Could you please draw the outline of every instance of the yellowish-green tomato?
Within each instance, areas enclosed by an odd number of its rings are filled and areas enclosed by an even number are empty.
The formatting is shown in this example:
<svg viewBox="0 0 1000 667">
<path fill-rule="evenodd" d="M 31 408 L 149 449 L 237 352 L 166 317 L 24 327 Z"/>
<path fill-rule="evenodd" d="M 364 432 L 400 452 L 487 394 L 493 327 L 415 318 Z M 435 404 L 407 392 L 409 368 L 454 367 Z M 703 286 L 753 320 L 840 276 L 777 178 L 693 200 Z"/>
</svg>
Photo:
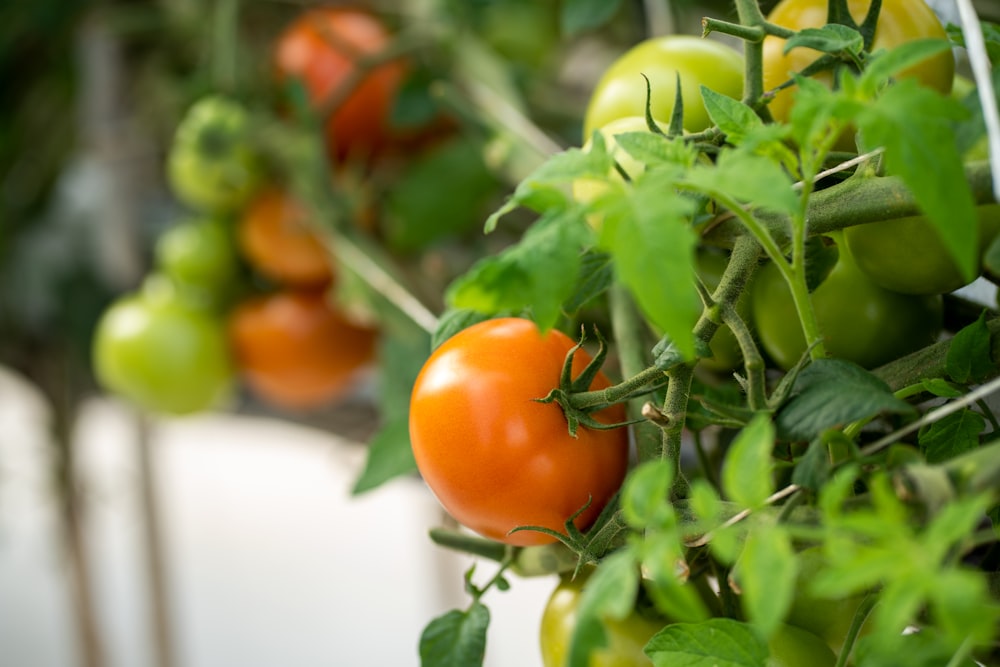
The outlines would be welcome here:
<svg viewBox="0 0 1000 667">
<path fill-rule="evenodd" d="M 544 609 L 540 630 L 540 645 L 544 667 L 565 667 L 569 656 L 569 645 L 577 620 L 577 611 L 586 576 L 579 576 L 575 579 L 564 576 L 551 595 Z M 634 611 L 630 616 L 622 620 L 607 619 L 602 621 L 609 645 L 591 654 L 588 667 L 652 667 L 653 663 L 643 650 L 648 640 L 665 626 L 666 621 L 647 618 Z"/>
<path fill-rule="evenodd" d="M 584 140 L 590 137 L 593 131 L 625 116 L 644 116 L 647 102 L 646 77 L 649 81 L 651 115 L 659 122 L 669 122 L 674 106 L 679 75 L 683 106 L 684 130 L 697 132 L 712 126 L 701 96 L 701 85 L 738 100 L 743 92 L 744 59 L 741 53 L 728 45 L 716 40 L 686 35 L 669 35 L 649 39 L 632 47 L 611 64 L 599 80 L 591 96 L 584 118 Z"/>
<path fill-rule="evenodd" d="M 616 119 L 601 127 L 599 131 L 605 142 L 608 151 L 625 173 L 631 178 L 636 178 L 644 172 L 645 168 L 644 164 L 630 155 L 617 143 L 616 136 L 622 134 L 634 132 L 649 132 L 645 116 L 627 116 Z M 588 203 L 594 200 L 609 189 L 610 185 L 607 180 L 593 179 L 576 179 L 572 185 L 572 192 L 575 199 L 583 203 Z M 609 179 L 620 181 L 625 181 L 615 168 L 609 172 Z M 591 150 L 592 140 L 587 140 L 581 150 L 587 151 Z M 661 123 L 661 129 L 667 130 Z"/>
<path fill-rule="evenodd" d="M 780 625 L 768 642 L 769 655 L 767 667 L 832 667 L 836 666 L 837 657 L 821 638 L 810 632 L 788 625 Z"/>
</svg>

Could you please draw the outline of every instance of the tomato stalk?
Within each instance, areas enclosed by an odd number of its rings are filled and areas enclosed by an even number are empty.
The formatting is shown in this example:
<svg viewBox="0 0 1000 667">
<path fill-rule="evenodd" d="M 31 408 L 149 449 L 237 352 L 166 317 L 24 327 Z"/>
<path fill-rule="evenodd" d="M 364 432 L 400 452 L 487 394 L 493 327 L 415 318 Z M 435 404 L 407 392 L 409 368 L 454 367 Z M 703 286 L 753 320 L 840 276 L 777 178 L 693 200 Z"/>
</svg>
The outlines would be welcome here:
<svg viewBox="0 0 1000 667">
<path fill-rule="evenodd" d="M 649 367 L 645 351 L 648 349 L 643 336 L 644 325 L 630 292 L 622 285 L 616 281 L 610 289 L 609 296 L 610 316 L 617 346 L 622 376 L 628 378 L 640 376 Z M 659 429 L 647 421 L 637 423 L 633 429 L 639 461 L 647 461 L 658 457 L 660 448 L 660 438 Z M 634 397 L 628 401 L 628 414 L 630 419 L 637 419 L 641 417 L 644 398 Z"/>
<path fill-rule="evenodd" d="M 239 56 L 238 51 L 238 21 L 240 0 L 216 0 L 212 21 L 213 36 L 212 45 L 212 79 L 215 87 L 221 91 L 232 91 L 236 86 Z"/>
<path fill-rule="evenodd" d="M 806 216 L 811 234 L 824 234 L 851 226 L 888 219 L 918 215 L 921 211 L 912 193 L 897 175 L 876 178 L 850 179 L 810 194 Z M 965 168 L 965 178 L 970 186 L 977 205 L 995 203 L 996 199 L 992 191 L 992 174 L 987 161 L 968 163 Z M 730 246 L 741 236 L 747 233 L 746 221 L 731 208 L 736 219 L 721 220 L 704 233 L 704 240 L 711 245 Z M 756 224 L 778 244 L 788 243 L 790 239 L 787 216 L 766 212 L 756 213 Z"/>
<path fill-rule="evenodd" d="M 848 664 L 855 644 L 861 629 L 871 612 L 879 600 L 879 596 L 875 593 L 869 593 L 864 598 L 856 611 L 843 644 L 838 652 L 838 658 L 835 667 L 844 667 Z"/>
</svg>

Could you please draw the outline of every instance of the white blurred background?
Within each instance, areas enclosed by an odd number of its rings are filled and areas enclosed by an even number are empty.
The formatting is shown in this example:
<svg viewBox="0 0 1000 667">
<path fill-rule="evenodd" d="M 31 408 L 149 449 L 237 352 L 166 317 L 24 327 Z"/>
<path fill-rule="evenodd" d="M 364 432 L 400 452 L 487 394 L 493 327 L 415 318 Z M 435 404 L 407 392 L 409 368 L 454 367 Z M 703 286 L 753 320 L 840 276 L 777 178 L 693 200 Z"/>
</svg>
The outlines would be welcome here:
<svg viewBox="0 0 1000 667">
<path fill-rule="evenodd" d="M 162 544 L 170 645 L 176 667 L 374 667 L 419 665 L 417 647 L 421 630 L 430 619 L 452 608 L 464 608 L 470 601 L 462 589 L 462 575 L 472 561 L 432 545 L 426 531 L 441 522 L 440 508 L 418 478 L 402 478 L 354 499 L 349 493 L 366 455 L 362 446 L 318 429 L 265 417 L 207 413 L 197 417 L 155 422 L 150 428 L 149 447 Z M 7 667 L 70 667 L 81 664 L 71 588 L 51 474 L 50 416 L 31 386 L 0 368 L 0 665 Z M 136 419 L 118 403 L 95 399 L 84 405 L 73 439 L 84 496 L 83 534 L 101 649 L 108 667 L 144 667 L 155 663 L 141 485 L 141 462 Z M 509 592 L 490 591 L 484 600 L 492 611 L 486 666 L 540 666 L 536 635 L 542 607 L 555 583 L 554 579 L 514 579 Z M 493 565 L 480 563 L 478 581 L 493 575 Z"/>
</svg>

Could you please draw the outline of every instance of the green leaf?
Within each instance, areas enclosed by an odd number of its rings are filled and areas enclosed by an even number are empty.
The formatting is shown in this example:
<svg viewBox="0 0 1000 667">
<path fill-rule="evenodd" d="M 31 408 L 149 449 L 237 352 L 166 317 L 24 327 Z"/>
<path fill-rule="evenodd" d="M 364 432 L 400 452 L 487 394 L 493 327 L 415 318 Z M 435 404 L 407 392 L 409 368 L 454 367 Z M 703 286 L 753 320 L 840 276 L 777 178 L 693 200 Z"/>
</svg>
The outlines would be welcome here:
<svg viewBox="0 0 1000 667">
<path fill-rule="evenodd" d="M 759 413 L 753 419 L 735 438 L 726 455 L 722 470 L 722 488 L 729 499 L 742 506 L 752 508 L 761 506 L 774 491 L 772 452 L 775 440 L 774 427 L 768 413 Z"/>
<path fill-rule="evenodd" d="M 805 257 L 806 279 L 808 289 L 811 293 L 823 282 L 837 263 L 839 256 L 837 245 L 828 245 L 821 236 L 813 236 L 806 240 L 806 253 Z"/>
<path fill-rule="evenodd" d="M 885 165 L 888 173 L 900 176 L 935 229 L 964 276 L 970 281 L 978 274 L 978 224 L 973 195 L 966 178 L 951 121 L 963 115 L 961 103 L 921 86 L 912 79 L 904 79 L 887 88 L 877 100 L 858 115 L 857 122 L 865 146 L 885 146 Z"/>
<path fill-rule="evenodd" d="M 588 580 L 587 585 L 583 590 L 577 609 L 577 623 L 570 640 L 567 667 L 588 667 L 590 653 L 607 645 L 607 639 L 602 618 L 625 619 L 634 609 L 639 583 L 639 572 L 632 552 L 626 548 L 615 552 L 603 560 Z"/>
<path fill-rule="evenodd" d="M 793 472 L 792 482 L 800 487 L 814 491 L 820 489 L 829 478 L 831 465 L 827 444 L 821 437 L 810 443 L 805 455 L 798 461 Z"/>
<path fill-rule="evenodd" d="M 706 109 L 712 121 L 726 136 L 727 141 L 735 146 L 741 144 L 748 133 L 763 126 L 763 122 L 751 108 L 742 102 L 712 90 L 703 85 L 700 89 Z"/>
<path fill-rule="evenodd" d="M 654 358 L 654 365 L 658 368 L 665 371 L 669 370 L 680 363 L 684 362 L 687 358 L 669 336 L 665 336 L 659 340 L 652 350 Z M 709 346 L 696 338 L 695 343 L 695 353 L 698 358 L 710 357 L 712 353 Z"/>
<path fill-rule="evenodd" d="M 986 310 L 980 313 L 976 321 L 969 324 L 956 333 L 950 345 L 946 359 L 946 371 L 950 378 L 957 382 L 965 384 L 979 382 L 991 376 L 997 368 L 992 356 L 990 332 L 986 323 Z"/>
<path fill-rule="evenodd" d="M 595 131 L 589 151 L 574 148 L 555 154 L 519 183 L 511 197 L 495 212 L 488 217 L 485 226 L 486 233 L 493 231 L 503 216 L 519 207 L 524 207 L 549 216 L 565 209 L 574 203 L 570 193 L 570 185 L 574 180 L 586 178 L 605 179 L 614 167 L 614 161 L 608 152 L 602 135 Z"/>
<path fill-rule="evenodd" d="M 619 8 L 622 0 L 563 0 L 561 14 L 561 29 L 564 35 L 570 36 L 582 31 L 599 27 L 608 21 L 615 15 Z"/>
<path fill-rule="evenodd" d="M 799 208 L 799 196 L 793 189 L 790 177 L 779 165 L 769 159 L 739 150 L 729 150 L 721 153 L 716 164 L 712 166 L 697 164 L 686 174 L 685 183 L 710 196 L 726 195 L 741 202 L 746 202 L 762 209 L 790 215 Z"/>
<path fill-rule="evenodd" d="M 741 599 L 744 611 L 749 619 L 765 638 L 769 638 L 779 627 L 792 603 L 795 590 L 798 564 L 787 532 L 778 525 L 759 523 L 749 531 L 742 554 L 737 563 L 734 573 L 742 591 Z"/>
<path fill-rule="evenodd" d="M 656 460 L 643 463 L 631 472 L 623 485 L 621 505 L 624 518 L 631 527 L 640 530 L 650 527 L 658 527 L 670 522 L 673 516 L 673 509 L 669 502 L 669 495 L 673 477 L 673 466 L 665 460 Z"/>
<path fill-rule="evenodd" d="M 777 413 L 776 422 L 778 437 L 784 440 L 800 440 L 811 441 L 827 429 L 841 427 L 858 420 L 869 418 L 882 413 L 890 413 L 911 416 L 917 411 L 911 405 L 893 395 L 887 384 L 866 370 L 848 361 L 837 359 L 820 359 L 814 361 L 800 372 L 793 387 L 791 397 Z"/>
<path fill-rule="evenodd" d="M 986 424 L 984 417 L 973 410 L 965 409 L 948 415 L 921 430 L 918 436 L 918 444 L 924 452 L 928 463 L 938 463 L 979 447 L 979 436 L 985 428 Z"/>
<path fill-rule="evenodd" d="M 710 612 L 695 586 L 687 584 L 680 576 L 678 564 L 683 561 L 683 546 L 680 534 L 675 530 L 668 531 L 654 531 L 647 534 L 642 544 L 642 561 L 646 590 L 658 610 L 668 618 L 685 622 L 700 622 L 710 617 Z"/>
<path fill-rule="evenodd" d="M 440 145 L 410 163 L 405 171 L 394 181 L 386 199 L 383 231 L 387 242 L 392 248 L 405 252 L 418 250 L 439 239 L 471 230 L 487 214 L 490 197 L 498 190 L 498 182 L 484 164 L 481 145 L 462 137 Z M 441 183 L 448 183 L 448 197 L 441 197 L 440 188 Z"/>
<path fill-rule="evenodd" d="M 432 620 L 425 628 L 420 638 L 419 651 L 422 667 L 476 667 L 482 665 L 485 653 L 486 635 L 490 619 L 489 609 L 477 601 L 466 611 L 452 610 Z"/>
<path fill-rule="evenodd" d="M 950 398 L 956 398 L 961 396 L 965 393 L 959 388 L 942 378 L 929 378 L 921 381 L 920 384 L 925 391 L 937 397 Z"/>
<path fill-rule="evenodd" d="M 645 165 L 646 170 L 663 167 L 690 167 L 695 161 L 698 154 L 694 146 L 678 138 L 669 138 L 664 135 L 648 132 L 625 132 L 614 135 L 615 142 L 629 155 Z M 640 174 L 633 174 L 637 179 Z"/>
<path fill-rule="evenodd" d="M 375 435 L 370 438 L 368 446 L 368 453 L 365 467 L 352 489 L 352 494 L 357 495 L 373 489 L 390 480 L 402 475 L 416 472 L 417 468 L 409 439 L 408 420 L 400 419 L 383 425 Z"/>
<path fill-rule="evenodd" d="M 689 506 L 694 515 L 699 521 L 703 529 L 709 529 L 722 522 L 722 511 L 723 507 L 722 502 L 714 486 L 704 478 L 693 479 L 690 485 Z"/>
<path fill-rule="evenodd" d="M 801 30 L 784 44 L 784 53 L 787 53 L 794 48 L 801 47 L 809 48 L 826 53 L 835 54 L 860 54 L 864 47 L 864 40 L 860 32 L 847 26 L 839 24 L 829 24 L 820 28 L 806 28 Z"/>
<path fill-rule="evenodd" d="M 835 119 L 845 124 L 851 123 L 864 107 L 860 102 L 852 99 L 840 91 L 835 91 L 817 80 L 807 77 L 795 76 L 797 91 L 794 105 L 790 113 L 790 122 L 792 129 L 792 137 L 799 146 L 806 147 L 814 146 L 820 140 L 826 140 L 832 124 Z M 850 76 L 846 75 L 845 80 Z"/>
<path fill-rule="evenodd" d="M 899 73 L 943 51 L 949 50 L 952 46 L 944 39 L 918 39 L 904 42 L 890 50 L 884 50 L 873 54 L 859 80 L 859 87 L 863 90 L 873 93 L 882 87 L 886 82 Z"/>
<path fill-rule="evenodd" d="M 543 331 L 552 327 L 560 315 L 562 304 L 573 295 L 581 264 L 581 246 L 589 236 L 589 228 L 573 212 L 557 211 L 538 220 L 524 235 L 520 241 L 497 255 L 483 258 L 450 285 L 445 296 L 448 307 L 474 310 L 491 315 L 502 312 L 528 312 Z"/>
<path fill-rule="evenodd" d="M 654 636 L 646 645 L 645 652 L 652 660 L 655 667 L 765 667 L 768 656 L 768 646 L 749 624 L 726 618 L 714 618 L 697 624 L 681 623 L 671 624 Z"/>
<path fill-rule="evenodd" d="M 696 352 L 692 330 L 703 309 L 694 284 L 694 251 L 697 244 L 697 236 L 686 222 L 693 206 L 690 201 L 671 191 L 656 176 L 657 172 L 649 172 L 631 188 L 605 200 L 609 202 L 600 235 L 600 244 L 612 254 L 618 277 L 630 290 L 640 308 L 649 320 L 669 336 L 685 358 L 692 358 Z"/>
<path fill-rule="evenodd" d="M 569 314 L 574 314 L 589 303 L 603 294 L 612 285 L 614 273 L 612 260 L 608 253 L 591 250 L 584 253 L 581 262 L 579 274 L 575 282 L 575 290 L 564 303 L 564 309 Z"/>
</svg>

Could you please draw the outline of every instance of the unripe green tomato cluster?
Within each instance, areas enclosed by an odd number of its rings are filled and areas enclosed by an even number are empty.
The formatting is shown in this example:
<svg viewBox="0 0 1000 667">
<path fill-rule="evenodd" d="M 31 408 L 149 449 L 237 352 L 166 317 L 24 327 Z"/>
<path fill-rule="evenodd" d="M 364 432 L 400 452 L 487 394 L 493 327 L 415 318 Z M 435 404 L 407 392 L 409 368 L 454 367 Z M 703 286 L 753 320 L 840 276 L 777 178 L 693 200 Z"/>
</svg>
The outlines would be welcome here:
<svg viewBox="0 0 1000 667">
<path fill-rule="evenodd" d="M 831 356 L 852 361 L 866 368 L 873 368 L 933 343 L 943 328 L 943 309 L 941 295 L 908 295 L 890 291 L 872 282 L 855 264 L 842 247 L 837 263 L 820 285 L 810 295 L 817 322 L 827 353 Z M 752 315 L 756 333 L 763 349 L 779 367 L 787 370 L 799 361 L 807 349 L 798 314 L 788 286 L 775 265 L 769 263 L 761 267 L 755 280 L 752 295 Z"/>
</svg>

